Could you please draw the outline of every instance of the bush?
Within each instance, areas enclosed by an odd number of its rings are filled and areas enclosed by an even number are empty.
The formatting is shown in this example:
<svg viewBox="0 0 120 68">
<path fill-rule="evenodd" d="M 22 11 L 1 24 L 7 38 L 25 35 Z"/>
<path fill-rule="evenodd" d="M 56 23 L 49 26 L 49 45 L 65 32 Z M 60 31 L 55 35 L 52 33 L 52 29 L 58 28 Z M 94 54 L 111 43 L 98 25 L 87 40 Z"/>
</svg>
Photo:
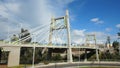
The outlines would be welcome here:
<svg viewBox="0 0 120 68">
<path fill-rule="evenodd" d="M 58 61 L 63 59 L 62 58 L 60 54 L 55 54 L 52 58 L 54 61 Z"/>
</svg>

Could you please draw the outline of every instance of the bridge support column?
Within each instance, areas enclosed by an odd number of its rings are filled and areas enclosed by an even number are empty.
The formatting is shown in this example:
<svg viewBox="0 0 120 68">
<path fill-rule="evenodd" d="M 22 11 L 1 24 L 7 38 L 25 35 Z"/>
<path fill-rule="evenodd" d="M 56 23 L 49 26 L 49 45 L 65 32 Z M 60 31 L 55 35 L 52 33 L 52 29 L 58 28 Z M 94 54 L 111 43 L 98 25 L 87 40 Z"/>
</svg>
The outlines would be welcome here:
<svg viewBox="0 0 120 68">
<path fill-rule="evenodd" d="M 84 60 L 86 63 L 87 59 L 87 50 L 85 48 L 85 60 Z"/>
<path fill-rule="evenodd" d="M 67 57 L 68 55 L 67 59 L 68 57 L 68 62 L 71 62 L 69 63 L 73 62 L 72 54 L 71 43 L 70 28 L 69 18 L 69 14 L 68 10 L 66 10 L 66 14 L 65 19 L 66 17 L 65 21 L 66 20 L 67 34 L 68 44 L 68 54 Z"/>
<path fill-rule="evenodd" d="M 96 59 L 99 63 L 99 56 L 98 49 L 96 49 Z"/>
<path fill-rule="evenodd" d="M 73 61 L 71 49 L 68 48 L 67 51 L 67 62 L 68 62 L 72 63 Z"/>
<path fill-rule="evenodd" d="M 19 61 L 20 63 L 19 59 L 20 61 L 20 47 L 11 47 L 11 50 L 9 54 L 8 63 L 8 67 L 15 66 L 19 66 Z"/>
<path fill-rule="evenodd" d="M 4 47 L 5 52 L 6 51 L 11 51 L 9 52 L 8 61 L 8 66 L 7 64 L 8 67 L 15 66 L 19 66 L 20 56 L 20 47 Z"/>
</svg>

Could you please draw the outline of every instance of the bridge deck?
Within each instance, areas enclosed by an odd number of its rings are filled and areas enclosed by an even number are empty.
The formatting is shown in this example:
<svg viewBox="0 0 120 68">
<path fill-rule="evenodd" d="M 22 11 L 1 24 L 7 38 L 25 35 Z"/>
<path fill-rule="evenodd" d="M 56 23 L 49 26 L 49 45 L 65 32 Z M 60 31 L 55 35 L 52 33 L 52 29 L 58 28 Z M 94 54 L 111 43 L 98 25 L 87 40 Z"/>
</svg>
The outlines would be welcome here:
<svg viewBox="0 0 120 68">
<path fill-rule="evenodd" d="M 0 47 L 39 47 L 46 48 L 44 47 L 49 48 L 68 48 L 68 46 L 58 45 L 51 45 L 53 46 L 48 45 L 44 45 L 32 44 L 14 44 L 4 43 L 0 43 Z M 71 48 L 79 48 L 92 49 L 97 49 L 99 48 L 88 46 L 71 46 Z"/>
</svg>

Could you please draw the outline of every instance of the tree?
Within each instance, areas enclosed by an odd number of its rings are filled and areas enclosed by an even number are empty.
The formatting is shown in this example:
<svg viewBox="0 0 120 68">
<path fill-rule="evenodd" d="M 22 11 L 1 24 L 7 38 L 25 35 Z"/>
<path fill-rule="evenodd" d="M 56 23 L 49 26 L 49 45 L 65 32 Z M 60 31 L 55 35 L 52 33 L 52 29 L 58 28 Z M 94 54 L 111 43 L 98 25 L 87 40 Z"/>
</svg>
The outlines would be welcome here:
<svg viewBox="0 0 120 68">
<path fill-rule="evenodd" d="M 26 29 L 21 28 L 21 33 L 19 35 L 19 39 L 22 39 L 21 42 L 26 43 L 30 43 L 32 39 L 31 36 L 30 32 Z M 24 39 L 23 40 L 23 38 L 24 38 Z"/>
<path fill-rule="evenodd" d="M 120 36 L 120 32 L 116 33 L 119 35 L 117 36 Z"/>
<path fill-rule="evenodd" d="M 117 55 L 119 54 L 119 42 L 115 41 L 113 42 L 114 54 Z"/>
<path fill-rule="evenodd" d="M 62 60 L 62 58 L 60 54 L 54 54 L 54 56 L 52 56 L 52 58 L 54 61 L 58 61 Z"/>
<path fill-rule="evenodd" d="M 119 47 L 119 42 L 118 41 L 114 41 L 112 45 L 113 45 L 114 50 L 118 49 Z"/>
<path fill-rule="evenodd" d="M 21 55 L 20 59 L 20 63 L 26 63 L 24 64 L 28 63 L 32 63 L 32 55 L 33 49 L 31 48 L 26 47 L 22 47 L 21 50 L 21 52 L 20 57 Z M 26 29 L 21 28 L 21 31 L 19 35 L 19 40 L 20 38 L 21 43 L 30 43 L 32 39 L 29 31 Z"/>
<path fill-rule="evenodd" d="M 14 41 L 17 41 L 19 38 L 14 34 L 11 39 L 12 43 Z"/>
</svg>

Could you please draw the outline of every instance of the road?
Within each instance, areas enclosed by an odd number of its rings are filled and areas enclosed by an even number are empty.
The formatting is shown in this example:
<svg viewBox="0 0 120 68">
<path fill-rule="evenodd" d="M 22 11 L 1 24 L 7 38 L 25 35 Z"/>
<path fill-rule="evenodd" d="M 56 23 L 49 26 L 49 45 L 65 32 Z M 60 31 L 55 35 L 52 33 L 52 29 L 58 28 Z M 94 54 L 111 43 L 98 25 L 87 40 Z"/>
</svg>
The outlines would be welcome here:
<svg viewBox="0 0 120 68">
<path fill-rule="evenodd" d="M 95 66 L 119 66 L 120 68 L 120 62 L 74 62 L 72 63 L 51 63 L 47 65 L 39 65 L 39 64 L 34 67 L 37 68 L 73 68 L 77 66 L 90 66 L 88 67 Z"/>
</svg>

